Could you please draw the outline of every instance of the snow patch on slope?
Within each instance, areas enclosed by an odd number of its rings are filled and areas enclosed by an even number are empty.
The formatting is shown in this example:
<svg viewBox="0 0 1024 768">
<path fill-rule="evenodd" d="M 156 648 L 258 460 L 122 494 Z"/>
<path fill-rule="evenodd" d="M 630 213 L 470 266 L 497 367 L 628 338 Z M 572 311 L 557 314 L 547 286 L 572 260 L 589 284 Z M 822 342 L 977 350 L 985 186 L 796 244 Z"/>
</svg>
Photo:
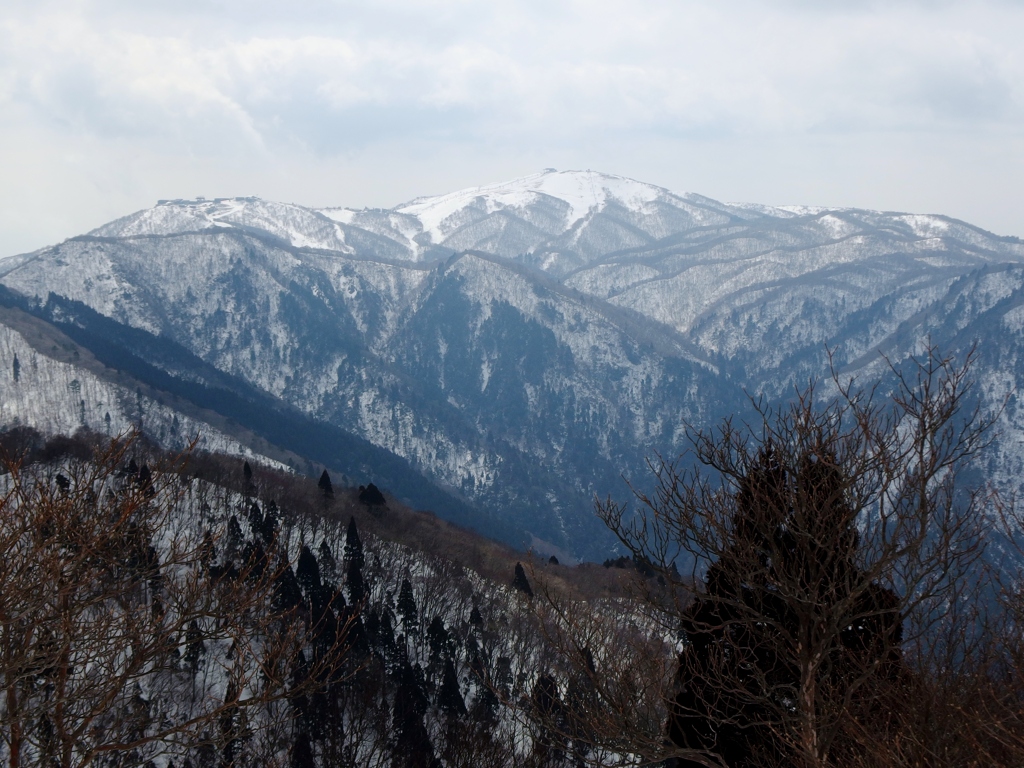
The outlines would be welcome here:
<svg viewBox="0 0 1024 768">
<path fill-rule="evenodd" d="M 661 188 L 622 177 L 589 171 L 545 171 L 510 181 L 465 189 L 442 196 L 421 198 L 399 206 L 395 210 L 418 218 L 435 243 L 441 243 L 453 228 L 447 225 L 447 221 L 477 200 L 482 201 L 488 214 L 505 208 L 522 209 L 536 202 L 543 196 L 559 200 L 567 205 L 564 224 L 566 230 L 593 210 L 600 210 L 611 200 L 617 200 L 626 207 L 635 209 L 671 193 Z"/>
<path fill-rule="evenodd" d="M 137 212 L 95 229 L 87 234 L 94 237 L 126 237 L 156 235 L 169 235 L 211 230 L 220 227 L 262 231 L 284 240 L 295 247 L 327 249 L 350 253 L 352 249 L 346 244 L 344 231 L 338 222 L 311 209 L 295 205 L 265 201 L 254 197 L 186 200 L 162 200 L 153 208 Z"/>
</svg>

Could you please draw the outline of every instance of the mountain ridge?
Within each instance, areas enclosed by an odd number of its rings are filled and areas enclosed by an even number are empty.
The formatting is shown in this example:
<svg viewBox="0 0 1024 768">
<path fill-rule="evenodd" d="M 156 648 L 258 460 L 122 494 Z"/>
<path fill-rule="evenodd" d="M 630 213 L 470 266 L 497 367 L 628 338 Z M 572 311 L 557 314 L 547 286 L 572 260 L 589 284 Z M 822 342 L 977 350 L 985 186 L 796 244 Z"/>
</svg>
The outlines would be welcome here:
<svg viewBox="0 0 1024 768">
<path fill-rule="evenodd" d="M 622 493 L 621 475 L 639 481 L 649 454 L 673 455 L 685 447 L 685 429 L 749 410 L 751 397 L 781 398 L 833 366 L 848 375 L 887 375 L 878 364 L 883 349 L 897 362 L 917 352 L 930 335 L 956 353 L 981 337 L 980 379 L 993 401 L 1024 382 L 1014 362 L 1009 371 L 994 368 L 1024 358 L 1024 340 L 1012 307 L 1024 290 L 1024 244 L 948 217 L 862 210 L 729 204 L 595 172 L 550 172 L 412 201 L 389 209 L 314 209 L 247 198 L 163 202 L 46 249 L 0 261 L 0 283 L 41 305 L 54 293 L 127 327 L 165 337 L 208 365 L 321 422 L 346 431 L 408 462 L 421 476 L 546 543 L 600 560 L 614 545 L 591 514 L 594 494 Z M 1013 466 L 1024 466 L 1024 449 L 1013 448 L 1024 427 L 1015 412 L 1004 417 L 1008 437 L 997 475 L 1009 483 Z M 182 368 L 168 374 L 186 378 L 199 374 Z"/>
</svg>

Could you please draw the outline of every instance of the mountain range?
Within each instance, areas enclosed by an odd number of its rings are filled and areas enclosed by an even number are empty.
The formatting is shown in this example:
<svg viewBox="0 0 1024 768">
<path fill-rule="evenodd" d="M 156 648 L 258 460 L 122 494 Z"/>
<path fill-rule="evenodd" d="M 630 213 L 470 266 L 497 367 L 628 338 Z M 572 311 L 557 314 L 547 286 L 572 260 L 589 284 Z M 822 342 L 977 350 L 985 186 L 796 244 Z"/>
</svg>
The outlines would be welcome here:
<svg viewBox="0 0 1024 768">
<path fill-rule="evenodd" d="M 416 200 L 390 209 L 317 209 L 250 198 L 167 200 L 46 249 L 0 260 L 0 420 L 56 431 L 83 426 L 114 431 L 134 422 L 171 447 L 197 430 L 223 448 L 312 472 L 322 465 L 358 484 L 372 481 L 410 503 L 481 531 L 564 558 L 604 558 L 615 546 L 593 514 L 594 495 L 629 496 L 623 477 L 642 485 L 648 456 L 673 456 L 686 447 L 686 428 L 749 412 L 754 398 L 778 401 L 831 369 L 870 384 L 929 343 L 954 354 L 975 347 L 978 404 L 1000 414 L 997 441 L 979 468 L 998 483 L 1014 489 L 1024 471 L 1024 416 L 1015 398 L 1024 369 L 1024 243 L 945 216 L 847 209 L 728 204 L 597 172 L 547 171 L 514 180 Z"/>
</svg>

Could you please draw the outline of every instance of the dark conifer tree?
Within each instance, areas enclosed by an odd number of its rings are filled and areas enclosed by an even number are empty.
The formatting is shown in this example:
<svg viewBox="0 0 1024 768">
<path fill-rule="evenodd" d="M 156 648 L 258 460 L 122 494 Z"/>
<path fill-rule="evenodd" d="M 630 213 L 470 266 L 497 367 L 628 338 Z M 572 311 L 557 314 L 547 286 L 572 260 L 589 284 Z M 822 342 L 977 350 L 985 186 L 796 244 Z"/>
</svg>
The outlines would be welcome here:
<svg viewBox="0 0 1024 768">
<path fill-rule="evenodd" d="M 452 651 L 452 642 L 451 637 L 442 620 L 439 616 L 435 616 L 429 625 L 426 633 L 431 655 L 431 661 L 437 661 L 443 658 L 450 658 Z"/>
<path fill-rule="evenodd" d="M 253 502 L 249 509 L 248 518 L 249 525 L 253 536 L 259 536 L 263 533 L 264 519 L 261 509 L 257 503 Z"/>
<path fill-rule="evenodd" d="M 529 597 L 533 597 L 533 592 L 521 563 L 518 561 L 515 567 L 514 578 L 512 582 L 512 586 L 525 594 Z"/>
<path fill-rule="evenodd" d="M 348 566 L 345 585 L 348 591 L 349 600 L 352 605 L 356 606 L 363 601 L 366 596 L 366 588 L 362 573 L 362 569 L 357 561 L 350 561 Z"/>
<path fill-rule="evenodd" d="M 382 507 L 386 506 L 386 499 L 376 485 L 371 482 L 366 487 L 361 487 L 359 495 L 359 501 L 370 508 Z"/>
<path fill-rule="evenodd" d="M 261 542 L 257 540 L 246 544 L 241 556 L 243 574 L 244 572 L 251 581 L 257 581 L 262 577 L 268 564 L 268 560 L 266 552 Z"/>
<path fill-rule="evenodd" d="M 322 587 L 319 563 L 308 547 L 303 545 L 300 552 L 296 568 L 296 576 L 308 603 L 312 604 L 320 600 L 320 595 Z"/>
<path fill-rule="evenodd" d="M 508 656 L 499 656 L 495 665 L 493 680 L 497 688 L 502 694 L 503 697 L 507 699 L 510 695 L 513 683 L 513 676 L 511 660 Z"/>
<path fill-rule="evenodd" d="M 430 768 L 434 759 L 433 749 L 424 721 L 424 716 L 428 703 L 421 677 L 406 658 L 397 671 L 398 680 L 393 706 L 392 725 L 394 740 L 394 756 L 393 767 L 398 768 Z"/>
<path fill-rule="evenodd" d="M 350 520 L 346 533 L 346 540 L 344 548 L 344 559 L 350 563 L 356 563 L 360 569 L 365 563 L 363 548 L 358 532 L 355 520 L 353 515 Z"/>
<path fill-rule="evenodd" d="M 188 669 L 195 675 L 197 672 L 201 658 L 205 655 L 206 649 L 202 633 L 198 625 L 197 621 L 193 619 L 190 623 L 186 633 L 185 639 L 186 643 L 183 659 Z"/>
<path fill-rule="evenodd" d="M 236 553 L 241 546 L 244 539 L 239 522 L 236 516 L 232 515 L 228 520 L 226 537 L 225 541 L 228 552 L 232 553 Z"/>
<path fill-rule="evenodd" d="M 708 569 L 705 586 L 683 616 L 683 629 L 687 643 L 680 662 L 679 687 L 668 734 L 677 745 L 715 753 L 727 765 L 784 764 L 794 759 L 777 735 L 782 725 L 778 712 L 787 712 L 785 702 L 777 699 L 801 688 L 796 660 L 778 639 L 780 631 L 788 636 L 800 636 L 801 617 L 797 613 L 833 618 L 841 605 L 848 612 L 838 644 L 820 666 L 829 675 L 817 681 L 819 690 L 847 696 L 846 679 L 876 668 L 879 681 L 899 675 L 902 629 L 895 592 L 866 582 L 855 561 L 859 544 L 855 510 L 846 502 L 846 480 L 832 455 L 809 453 L 788 465 L 770 444 L 761 450 L 736 493 L 731 536 L 720 558 Z"/>
<path fill-rule="evenodd" d="M 243 464 L 243 478 L 245 486 L 248 489 L 252 482 L 253 476 L 253 472 L 251 467 L 247 459 Z"/>
<path fill-rule="evenodd" d="M 322 540 L 318 548 L 318 560 L 321 578 L 326 585 L 336 586 L 338 576 L 337 569 L 337 564 L 332 552 L 326 540 Z"/>
<path fill-rule="evenodd" d="M 478 606 L 474 604 L 470 613 L 469 622 L 473 627 L 478 629 L 482 627 L 483 623 L 483 618 Z"/>
<path fill-rule="evenodd" d="M 492 688 L 486 684 L 477 687 L 477 694 L 473 701 L 470 716 L 474 722 L 490 727 L 496 724 L 497 716 L 500 706 L 500 701 Z"/>
<path fill-rule="evenodd" d="M 446 661 L 444 669 L 442 683 L 438 695 L 437 704 L 442 713 L 449 717 L 461 717 L 467 714 L 464 698 L 459 687 L 457 674 L 450 656 Z"/>
<path fill-rule="evenodd" d="M 259 532 L 263 540 L 264 544 L 268 547 L 273 543 L 276 537 L 278 528 L 277 505 L 272 501 L 268 503 L 266 512 Z"/>
<path fill-rule="evenodd" d="M 318 482 L 318 486 L 324 499 L 333 499 L 334 493 L 332 483 L 328 471 L 324 469 Z"/>
<path fill-rule="evenodd" d="M 302 602 L 302 594 L 299 583 L 291 567 L 287 566 L 280 571 L 275 577 L 273 599 L 275 608 L 279 610 L 288 610 L 299 606 Z"/>
<path fill-rule="evenodd" d="M 418 612 L 412 587 L 408 578 L 404 578 L 402 583 L 396 608 L 402 619 L 402 624 L 403 628 L 407 633 L 416 634 L 419 629 L 419 623 Z"/>
</svg>

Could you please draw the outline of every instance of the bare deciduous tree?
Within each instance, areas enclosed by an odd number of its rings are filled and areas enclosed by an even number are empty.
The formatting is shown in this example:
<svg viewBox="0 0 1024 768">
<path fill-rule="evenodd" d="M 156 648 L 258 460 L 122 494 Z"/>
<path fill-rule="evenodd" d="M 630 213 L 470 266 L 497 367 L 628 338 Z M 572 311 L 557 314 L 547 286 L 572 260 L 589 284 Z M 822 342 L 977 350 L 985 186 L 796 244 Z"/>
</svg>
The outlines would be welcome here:
<svg viewBox="0 0 1024 768">
<path fill-rule="evenodd" d="M 140 468 L 129 462 L 134 440 L 113 440 L 91 460 L 25 467 L 5 456 L 0 518 L 0 732 L 8 765 L 44 764 L 69 768 L 92 765 L 117 755 L 141 762 L 155 754 L 185 753 L 206 742 L 229 765 L 244 737 L 270 721 L 273 703 L 301 694 L 288 680 L 294 661 L 315 634 L 320 642 L 307 678 L 311 686 L 337 667 L 344 647 L 344 627 L 325 643 L 314 620 L 279 599 L 279 576 L 291 566 L 283 549 L 251 550 L 237 567 L 217 563 L 217 537 L 204 532 L 186 496 L 191 483 L 179 474 Z"/>
</svg>

